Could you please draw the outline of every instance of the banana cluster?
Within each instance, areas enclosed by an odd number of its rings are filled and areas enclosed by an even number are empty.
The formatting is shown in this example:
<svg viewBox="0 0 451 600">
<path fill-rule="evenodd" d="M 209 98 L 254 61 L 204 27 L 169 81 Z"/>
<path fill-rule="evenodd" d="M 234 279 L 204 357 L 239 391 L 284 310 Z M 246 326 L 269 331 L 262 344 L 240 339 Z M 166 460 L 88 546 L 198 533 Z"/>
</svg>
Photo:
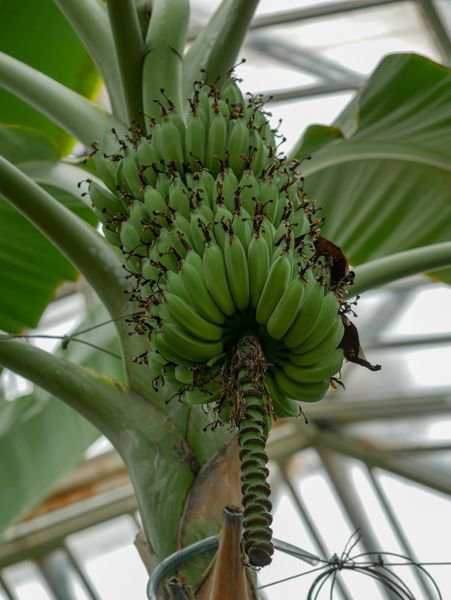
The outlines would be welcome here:
<svg viewBox="0 0 451 600">
<path fill-rule="evenodd" d="M 221 394 L 222 363 L 243 334 L 255 335 L 261 343 L 268 365 L 265 378 L 265 386 L 275 414 L 282 417 L 299 415 L 299 406 L 296 401 L 312 402 L 320 399 L 328 388 L 330 378 L 340 369 L 343 359 L 342 350 L 338 346 L 343 336 L 343 326 L 339 313 L 339 306 L 335 293 L 326 291 L 312 275 L 302 273 L 302 261 L 297 261 L 294 253 L 269 244 L 261 233 L 252 235 L 246 246 L 231 224 L 222 246 L 215 240 L 206 242 L 202 254 L 189 250 L 179 270 L 170 274 L 162 290 L 160 301 L 149 310 L 155 321 L 155 328 L 151 337 L 152 351 L 149 359 L 169 375 L 192 391 L 186 396 L 189 402 L 206 402 L 218 400 Z"/>
<path fill-rule="evenodd" d="M 262 103 L 260 98 L 253 98 L 246 103 L 237 85 L 231 79 L 222 90 L 200 84 L 196 85 L 192 96 L 189 100 L 190 109 L 185 120 L 174 110 L 174 106 L 162 90 L 161 105 L 161 117 L 158 121 L 151 119 L 146 136 L 141 130 L 131 131 L 128 139 L 122 139 L 113 131 L 117 144 L 117 152 L 108 155 L 101 152 L 96 144 L 92 155 L 95 171 L 115 196 L 119 190 L 122 206 L 118 205 L 104 190 L 93 184 L 94 192 L 93 205 L 104 226 L 105 233 L 111 243 L 120 245 L 119 235 L 121 222 L 127 218 L 127 208 L 134 204 L 134 200 L 144 201 L 144 189 L 150 185 L 165 197 L 174 176 L 180 176 L 183 182 L 192 187 L 192 175 L 204 170 L 208 174 L 207 181 L 203 177 L 199 193 L 203 193 L 203 186 L 211 187 L 211 181 L 228 167 L 234 177 L 225 178 L 225 194 L 228 195 L 228 186 L 239 183 L 245 171 L 258 177 L 276 158 L 276 138 L 264 114 L 260 109 Z M 175 198 L 173 209 L 186 215 L 190 208 L 186 204 L 186 200 Z M 252 198 L 252 188 L 248 187 L 247 197 Z M 245 176 L 242 184 L 247 185 Z"/>
<path fill-rule="evenodd" d="M 149 337 L 149 352 L 139 358 L 149 366 L 155 386 L 170 381 L 185 403 L 210 405 L 217 416 L 212 425 L 228 423 L 237 427 L 240 447 L 242 501 L 244 513 L 243 547 L 251 565 L 268 565 L 272 555 L 271 507 L 265 446 L 273 416 L 288 417 L 300 415 L 300 402 L 315 402 L 323 396 L 342 365 L 346 305 L 342 305 L 341 279 L 347 265 L 343 256 L 334 262 L 331 258 L 339 249 L 319 235 L 321 220 L 314 205 L 305 197 L 299 163 L 278 154 L 277 131 L 271 129 L 260 98 L 244 99 L 236 83 L 230 79 L 223 87 L 196 84 L 185 115 L 180 115 L 162 89 L 159 118 L 150 118 L 146 132 L 132 130 L 124 140 L 114 130 L 115 150 L 108 155 L 95 147 L 92 154 L 95 170 L 105 185 L 90 181 L 88 190 L 95 210 L 103 226 L 104 237 L 120 251 L 133 288 L 129 298 L 140 307 L 133 320 L 136 333 Z"/>
<path fill-rule="evenodd" d="M 117 139 L 118 153 L 104 156 L 95 152 L 96 169 L 108 187 L 91 182 L 89 190 L 93 205 L 103 225 L 105 237 L 123 252 L 125 267 L 136 280 L 134 297 L 146 311 L 136 329 L 149 335 L 151 348 L 147 360 L 156 378 L 178 384 L 188 403 L 220 403 L 222 418 L 227 420 L 233 410 L 224 400 L 224 364 L 242 335 L 255 335 L 260 341 L 267 360 L 265 387 L 274 414 L 282 417 L 299 415 L 299 402 L 318 401 L 328 389 L 330 378 L 339 371 L 344 357 L 339 345 L 344 334 L 339 301 L 330 286 L 329 267 L 316 250 L 315 242 L 320 230 L 315 208 L 305 197 L 298 163 L 277 155 L 276 135 L 269 125 L 259 99 L 244 100 L 236 84 L 231 81 L 222 90 L 198 84 L 194 89 L 186 122 L 172 109 L 170 101 L 162 95 L 161 119 L 150 123 L 148 135 L 132 134 L 127 140 Z"/>
</svg>

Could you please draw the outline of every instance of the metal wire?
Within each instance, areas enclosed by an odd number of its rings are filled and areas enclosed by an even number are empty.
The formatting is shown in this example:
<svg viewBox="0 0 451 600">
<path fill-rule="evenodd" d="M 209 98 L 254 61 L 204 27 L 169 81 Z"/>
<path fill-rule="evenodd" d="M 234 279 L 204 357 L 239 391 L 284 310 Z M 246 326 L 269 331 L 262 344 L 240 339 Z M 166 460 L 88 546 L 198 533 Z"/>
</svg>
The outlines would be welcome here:
<svg viewBox="0 0 451 600">
<path fill-rule="evenodd" d="M 306 562 L 319 566 L 267 584 L 257 587 L 258 591 L 309 575 L 317 574 L 309 589 L 305 600 L 319 600 L 329 583 L 329 600 L 334 600 L 335 589 L 338 584 L 338 575 L 343 572 L 352 572 L 377 580 L 390 595 L 399 600 L 416 600 L 413 592 L 404 580 L 391 569 L 395 567 L 409 566 L 418 569 L 431 585 L 434 592 L 430 597 L 434 600 L 443 600 L 438 584 L 429 572 L 425 569 L 425 565 L 451 565 L 451 562 L 429 563 L 421 563 L 401 554 L 390 552 L 365 552 L 352 555 L 352 551 L 361 540 L 360 532 L 356 531 L 349 538 L 340 556 L 335 554 L 329 559 L 322 559 L 309 552 L 280 540 L 274 540 L 274 547 L 281 552 L 290 554 Z M 193 544 L 175 553 L 163 560 L 153 572 L 150 578 L 147 589 L 148 600 L 157 600 L 157 593 L 161 582 L 176 571 L 177 567 L 198 555 L 216 550 L 219 543 L 219 536 L 212 536 Z"/>
<path fill-rule="evenodd" d="M 322 561 L 322 565 L 316 569 L 308 570 L 267 584 L 257 589 L 263 589 L 315 573 L 318 573 L 308 591 L 306 600 L 319 600 L 328 582 L 330 583 L 329 592 L 329 600 L 335 599 L 334 592 L 339 572 L 349 571 L 366 576 L 379 582 L 385 590 L 399 600 L 416 600 L 415 595 L 405 581 L 390 568 L 395 567 L 412 566 L 419 570 L 428 580 L 432 586 L 435 593 L 431 597 L 435 600 L 444 600 L 437 583 L 432 576 L 424 567 L 435 563 L 420 563 L 412 560 L 408 557 L 400 554 L 388 552 L 366 552 L 351 556 L 348 551 L 342 553 L 341 557 L 334 555 L 327 561 Z M 396 557 L 403 562 L 387 562 L 383 557 Z M 359 541 L 358 536 L 350 549 Z M 449 566 L 451 563 L 447 562 L 439 564 Z M 372 556 L 375 559 L 369 560 Z"/>
<path fill-rule="evenodd" d="M 327 556 L 327 549 L 319 531 L 307 509 L 300 495 L 291 481 L 288 475 L 287 470 L 285 465 L 279 465 L 280 470 L 283 483 L 285 484 L 297 511 L 304 523 L 322 556 Z M 344 582 L 338 581 L 337 585 L 344 600 L 351 600 L 351 597 L 343 583 Z"/>
<path fill-rule="evenodd" d="M 176 571 L 177 567 L 196 556 L 216 550 L 219 544 L 219 536 L 212 536 L 192 544 L 183 549 L 172 554 L 161 562 L 152 573 L 147 586 L 148 600 L 157 600 L 157 596 L 158 588 L 161 582 Z M 278 539 L 273 539 L 273 544 L 276 549 L 299 559 L 310 564 L 316 564 L 319 562 L 323 562 L 321 558 L 303 549 Z"/>
<path fill-rule="evenodd" d="M 61 347 L 65 350 L 71 342 L 75 342 L 83 344 L 96 350 L 107 354 L 117 359 L 121 360 L 121 356 L 105 348 L 103 348 L 95 344 L 79 338 L 77 336 L 87 333 L 112 323 L 139 315 L 141 311 L 137 311 L 137 312 L 125 314 L 113 319 L 109 319 L 84 329 L 75 331 L 71 334 L 63 335 L 37 334 L 23 334 L 1 335 L 0 338 L 0 342 L 16 339 L 57 339 L 62 341 Z"/>
<path fill-rule="evenodd" d="M 415 554 L 407 538 L 385 493 L 383 488 L 371 467 L 367 467 L 369 479 L 377 497 L 397 537 L 403 551 L 417 563 Z M 433 600 L 433 596 L 425 577 L 421 571 L 415 569 L 414 573 L 417 578 L 418 582 L 424 593 L 427 600 Z"/>
</svg>

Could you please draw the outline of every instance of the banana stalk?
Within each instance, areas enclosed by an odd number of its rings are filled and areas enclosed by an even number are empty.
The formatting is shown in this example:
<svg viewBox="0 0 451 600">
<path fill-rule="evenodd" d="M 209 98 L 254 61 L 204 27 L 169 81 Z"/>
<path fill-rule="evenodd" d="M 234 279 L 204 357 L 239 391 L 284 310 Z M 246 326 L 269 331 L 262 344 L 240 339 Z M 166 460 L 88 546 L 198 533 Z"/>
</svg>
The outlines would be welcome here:
<svg viewBox="0 0 451 600">
<path fill-rule="evenodd" d="M 272 542 L 270 489 L 267 479 L 269 475 L 267 454 L 265 449 L 269 430 L 268 423 L 268 406 L 263 382 L 266 363 L 259 341 L 254 337 L 244 337 L 237 347 L 235 358 L 236 363 L 235 368 L 239 369 L 238 382 L 239 411 L 241 415 L 238 419 L 241 473 L 241 488 L 244 519 L 243 524 L 243 542 L 244 550 L 250 565 L 257 567 L 269 565 L 274 549 Z"/>
</svg>

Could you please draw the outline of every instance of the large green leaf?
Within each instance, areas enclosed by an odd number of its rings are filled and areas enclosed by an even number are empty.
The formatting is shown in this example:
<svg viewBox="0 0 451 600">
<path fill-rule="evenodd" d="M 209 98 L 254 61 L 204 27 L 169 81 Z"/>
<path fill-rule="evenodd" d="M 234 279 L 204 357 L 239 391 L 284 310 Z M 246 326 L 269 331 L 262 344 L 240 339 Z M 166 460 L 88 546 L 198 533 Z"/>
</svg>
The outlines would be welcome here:
<svg viewBox="0 0 451 600">
<path fill-rule="evenodd" d="M 2 491 L 0 495 L 0 532 L 28 511 L 44 498 L 59 479 L 70 471 L 81 459 L 85 450 L 99 435 L 98 431 L 81 416 L 58 399 L 37 388 L 33 393 L 10 401 L 0 400 L 0 483 Z M 72 341 L 66 351 L 59 349 L 56 354 L 62 355 L 80 365 L 85 365 L 120 380 L 122 371 L 121 361 L 111 356 L 84 345 Z M 114 326 L 110 324 L 79 337 L 110 351 L 119 352 Z M 98 305 L 77 329 L 81 330 L 102 322 L 108 318 L 104 309 Z"/>
<path fill-rule="evenodd" d="M 2 280 L 2 293 L 0 297 L 0 329 L 9 332 L 17 332 L 36 325 L 43 311 L 54 295 L 58 286 L 65 281 L 74 281 L 77 277 L 77 272 L 61 253 L 51 245 L 38 230 L 9 204 L 0 198 L 0 276 Z M 0 127 L 0 154 L 22 167 L 24 171 L 39 182 L 51 193 L 85 220 L 94 224 L 95 220 L 94 214 L 83 202 L 76 184 L 76 179 L 80 180 L 85 177 L 83 170 L 71 165 L 66 165 L 56 162 L 57 150 L 45 135 L 34 130 L 18 127 Z"/>
<path fill-rule="evenodd" d="M 92 95 L 97 86 L 98 78 L 93 63 L 63 16 L 52 0 L 22 0 L 21 2 L 7 1 L 0 1 L 0 50 L 43 72 L 72 89 L 86 96 Z M 67 134 L 23 102 L 7 92 L 0 91 L 0 123 L 27 125 L 44 132 L 53 139 L 62 152 L 68 149 L 71 142 Z"/>
<path fill-rule="evenodd" d="M 387 56 L 380 64 L 363 89 L 345 110 L 336 123 L 346 137 L 334 140 L 333 131 L 329 137 L 331 141 L 322 146 L 304 166 L 307 193 L 320 204 L 325 219 L 324 234 L 343 248 L 352 264 L 357 265 L 372 259 L 420 246 L 445 241 L 451 239 L 451 70 L 423 57 L 411 53 Z M 307 130 L 303 142 L 297 149 L 297 157 L 303 156 L 308 148 L 312 131 Z M 444 270 L 436 275 L 447 282 L 451 280 L 449 271 Z"/>
</svg>

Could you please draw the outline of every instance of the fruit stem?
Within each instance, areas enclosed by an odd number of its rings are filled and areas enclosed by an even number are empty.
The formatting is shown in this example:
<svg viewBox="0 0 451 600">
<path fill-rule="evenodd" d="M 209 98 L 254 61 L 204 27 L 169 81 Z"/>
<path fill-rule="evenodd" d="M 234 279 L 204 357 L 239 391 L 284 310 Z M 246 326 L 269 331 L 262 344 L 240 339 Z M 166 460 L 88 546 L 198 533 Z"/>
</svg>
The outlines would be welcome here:
<svg viewBox="0 0 451 600">
<path fill-rule="evenodd" d="M 268 412 L 265 400 L 264 375 L 268 367 L 259 340 L 254 336 L 245 336 L 239 342 L 232 360 L 231 373 L 237 372 L 237 397 L 235 418 L 238 426 L 240 450 L 241 478 L 241 489 L 244 518 L 243 523 L 243 547 L 251 566 L 261 567 L 269 564 L 274 550 L 272 542 L 270 487 L 267 481 L 269 471 L 267 466 L 268 458 L 265 449 L 269 430 L 267 423 Z"/>
</svg>

